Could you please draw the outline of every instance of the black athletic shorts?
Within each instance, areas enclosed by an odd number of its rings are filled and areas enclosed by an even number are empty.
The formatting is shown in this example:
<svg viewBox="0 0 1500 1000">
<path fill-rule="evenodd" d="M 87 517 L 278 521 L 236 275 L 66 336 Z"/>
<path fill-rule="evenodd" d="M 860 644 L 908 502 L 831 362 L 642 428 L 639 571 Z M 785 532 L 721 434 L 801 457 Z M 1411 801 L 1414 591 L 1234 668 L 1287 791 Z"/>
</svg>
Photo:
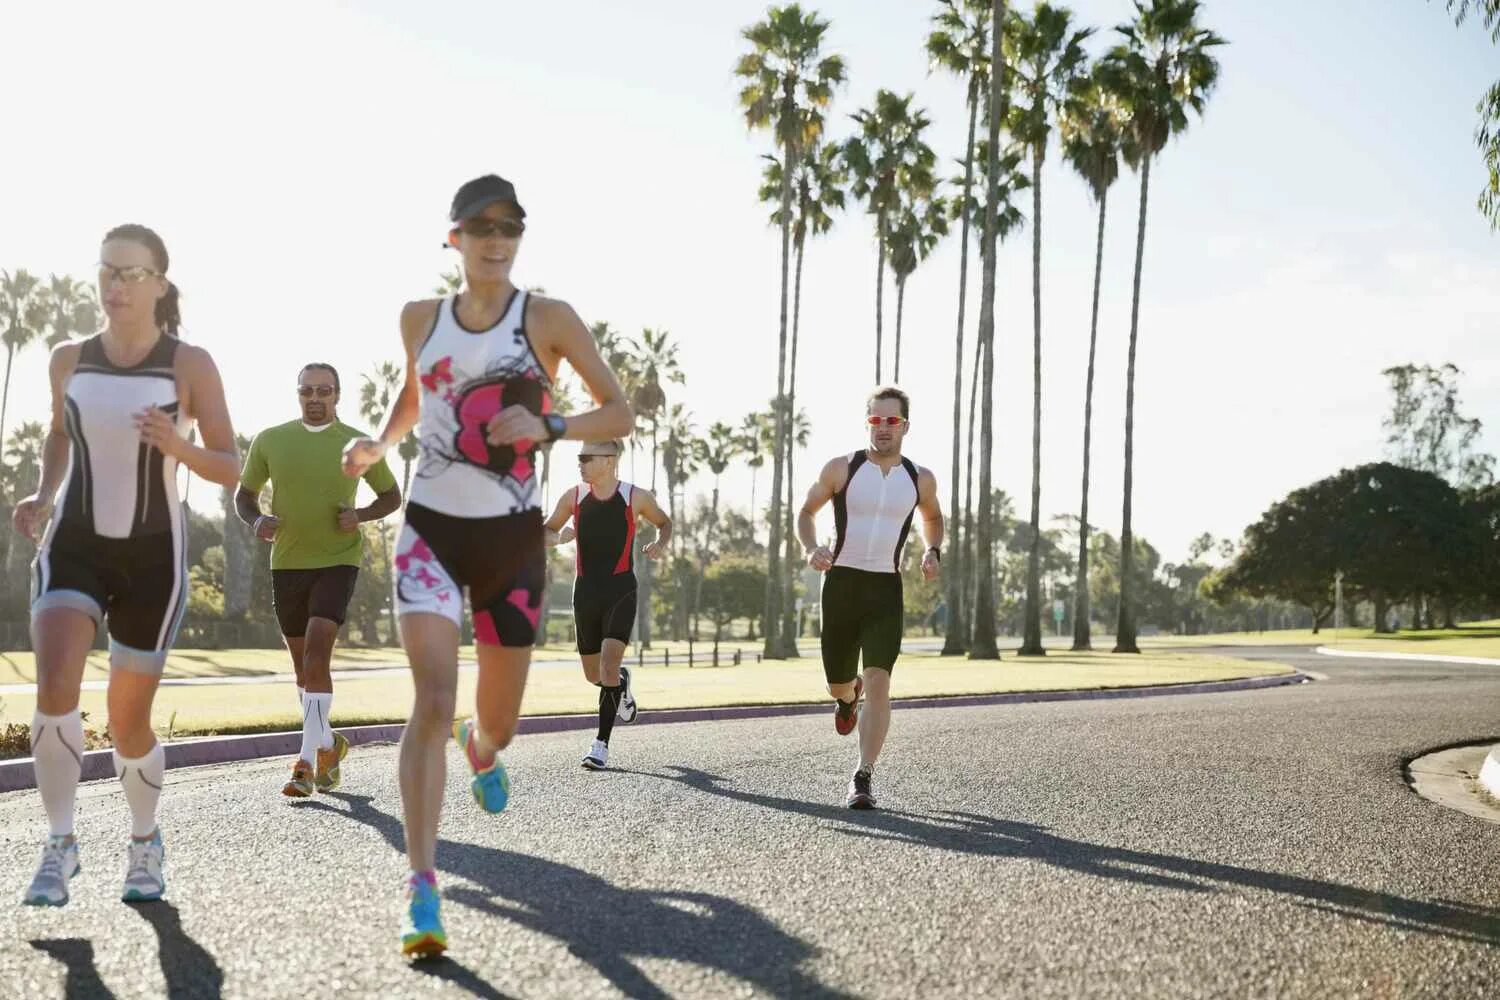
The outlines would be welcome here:
<svg viewBox="0 0 1500 1000">
<path fill-rule="evenodd" d="M 464 594 L 467 590 L 477 643 L 505 647 L 532 647 L 536 642 L 546 575 L 543 523 L 540 509 L 530 509 L 499 517 L 465 518 L 443 514 L 409 502 L 395 557 L 396 595 L 399 614 L 435 613 L 461 624 Z"/>
<path fill-rule="evenodd" d="M 305 635 L 309 618 L 315 617 L 330 620 L 340 626 L 344 623 L 357 580 L 358 568 L 350 565 L 337 565 L 323 568 L 272 570 L 273 605 L 283 636 L 299 639 Z"/>
<path fill-rule="evenodd" d="M 821 593 L 821 648 L 826 678 L 831 685 L 853 681 L 859 669 L 861 653 L 865 670 L 876 668 L 890 672 L 899 654 L 904 625 L 903 582 L 898 572 L 880 573 L 836 566 L 826 572 Z"/>
<path fill-rule="evenodd" d="M 573 593 L 573 604 L 578 651 L 582 655 L 595 655 L 601 651 L 603 639 L 613 639 L 629 644 L 637 612 L 637 579 L 632 572 L 599 577 L 581 576 L 576 578 Z"/>
<path fill-rule="evenodd" d="M 54 607 L 69 607 L 89 615 L 97 623 L 107 620 L 112 665 L 137 672 L 160 673 L 186 607 L 189 589 L 182 538 L 172 533 L 120 538 L 103 537 L 65 522 L 43 539 L 32 567 L 32 615 Z"/>
</svg>

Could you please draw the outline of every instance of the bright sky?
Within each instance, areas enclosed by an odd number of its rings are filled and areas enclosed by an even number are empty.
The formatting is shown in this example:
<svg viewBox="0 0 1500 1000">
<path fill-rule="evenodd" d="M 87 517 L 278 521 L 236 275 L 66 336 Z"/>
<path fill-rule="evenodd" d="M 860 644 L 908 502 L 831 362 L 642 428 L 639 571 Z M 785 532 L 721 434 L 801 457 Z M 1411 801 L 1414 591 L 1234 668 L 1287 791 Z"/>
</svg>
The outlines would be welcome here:
<svg viewBox="0 0 1500 1000">
<path fill-rule="evenodd" d="M 440 247 L 453 188 L 472 175 L 496 170 L 516 182 L 531 223 L 515 276 L 625 331 L 665 327 L 680 341 L 688 382 L 681 396 L 702 426 L 763 406 L 774 390 L 779 241 L 754 198 L 767 137 L 747 133 L 736 105 L 739 30 L 765 13 L 750 0 L 573 0 L 569 4 L 272 2 L 251 5 L 51 2 L 7 5 L 0 41 L 0 91 L 12 96 L 0 206 L 0 267 L 92 275 L 101 233 L 121 221 L 144 221 L 166 237 L 189 337 L 211 349 L 224 373 L 236 428 L 246 433 L 295 416 L 294 376 L 304 360 L 331 360 L 351 386 L 377 361 L 398 358 L 397 312 L 454 262 Z M 1136 528 L 1174 560 L 1199 531 L 1235 535 L 1289 489 L 1380 454 L 1386 394 L 1381 368 L 1406 361 L 1460 364 L 1468 409 L 1486 422 L 1489 448 L 1500 449 L 1500 246 L 1472 205 L 1482 177 L 1471 137 L 1479 95 L 1500 72 L 1500 52 L 1476 24 L 1457 31 L 1439 4 L 1412 0 L 1207 0 L 1204 21 L 1231 41 L 1208 113 L 1154 167 L 1143 288 L 1137 411 Z M 815 428 L 798 479 L 830 455 L 860 446 L 863 397 L 873 379 L 874 249 L 870 220 L 857 207 L 806 255 L 800 395 Z M 1052 155 L 1044 173 L 1044 517 L 1077 511 L 1094 220 L 1084 187 Z M 934 121 L 929 140 L 947 163 L 961 154 L 965 121 L 960 84 L 928 73 L 922 44 L 933 5 L 919 0 L 824 0 L 811 5 L 833 21 L 826 48 L 847 58 L 850 78 L 830 117 L 836 138 L 880 86 L 915 93 Z M 902 380 L 916 402 L 907 452 L 937 472 L 947 502 L 958 252 L 953 236 L 908 283 Z M 1138 185 L 1128 173 L 1112 191 L 1101 318 L 1093 499 L 1096 522 L 1118 531 L 1122 465 L 1124 370 Z M 1029 492 L 1031 426 L 1030 230 L 1003 249 L 998 313 L 996 482 L 1019 499 Z M 45 411 L 44 355 L 35 347 L 17 360 L 9 424 Z M 1129 16 L 1128 0 L 1077 0 L 1078 21 L 1107 28 Z M 725 477 L 730 500 L 748 500 L 749 473 Z M 971 274 L 970 345 L 978 306 L 977 256 Z"/>
</svg>

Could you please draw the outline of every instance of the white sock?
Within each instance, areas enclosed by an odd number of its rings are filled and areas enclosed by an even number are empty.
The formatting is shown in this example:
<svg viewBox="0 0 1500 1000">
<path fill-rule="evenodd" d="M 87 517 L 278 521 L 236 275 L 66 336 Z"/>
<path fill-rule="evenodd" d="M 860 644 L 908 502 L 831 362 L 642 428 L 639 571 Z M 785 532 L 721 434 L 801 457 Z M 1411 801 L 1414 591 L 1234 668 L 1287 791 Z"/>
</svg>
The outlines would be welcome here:
<svg viewBox="0 0 1500 1000">
<path fill-rule="evenodd" d="M 132 837 L 144 840 L 157 830 L 157 810 L 164 778 L 165 762 L 164 750 L 158 742 L 143 756 L 135 759 L 124 758 L 115 750 L 113 757 L 116 774 L 120 779 L 132 818 Z"/>
<path fill-rule="evenodd" d="M 332 698 L 332 692 L 307 692 L 305 699 L 302 746 L 299 755 L 301 759 L 315 765 L 317 749 L 330 749 L 333 744 L 331 727 L 329 723 L 329 714 Z"/>
<path fill-rule="evenodd" d="M 76 709 L 64 715 L 54 716 L 36 712 L 33 717 L 31 740 L 36 783 L 42 798 L 52 836 L 67 836 L 73 833 L 76 790 L 80 779 L 83 733 L 80 713 Z"/>
</svg>

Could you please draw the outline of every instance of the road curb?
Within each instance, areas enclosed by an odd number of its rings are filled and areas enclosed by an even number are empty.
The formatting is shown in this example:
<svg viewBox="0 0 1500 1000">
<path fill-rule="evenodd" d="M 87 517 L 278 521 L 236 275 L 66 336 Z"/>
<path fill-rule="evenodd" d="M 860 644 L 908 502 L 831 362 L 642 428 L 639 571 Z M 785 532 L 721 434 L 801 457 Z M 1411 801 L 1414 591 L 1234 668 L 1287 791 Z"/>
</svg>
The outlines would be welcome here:
<svg viewBox="0 0 1500 1000">
<path fill-rule="evenodd" d="M 1368 659 L 1377 659 L 1485 666 L 1500 666 L 1500 659 L 1474 657 L 1448 656 L 1429 654 L 1413 654 L 1347 650 L 1341 650 L 1324 646 L 1314 648 L 1314 652 L 1320 655 L 1336 657 Z"/>
<path fill-rule="evenodd" d="M 1415 793 L 1432 802 L 1491 823 L 1500 824 L 1500 744 L 1490 738 L 1430 750 L 1406 762 L 1403 769 L 1408 784 Z"/>
<path fill-rule="evenodd" d="M 893 709 L 960 708 L 1043 702 L 1123 699 L 1254 690 L 1309 682 L 1313 679 L 1299 670 L 1284 674 L 1225 680 L 1139 687 L 1012 692 L 978 695 L 944 696 L 893 700 Z M 299 731 L 205 738 L 163 745 L 167 769 L 219 764 L 272 757 L 289 756 L 300 749 L 302 735 Z M 672 709 L 641 713 L 638 724 L 663 724 L 782 717 L 828 713 L 827 702 Z M 596 713 L 576 715 L 521 717 L 517 726 L 517 735 L 593 729 L 597 723 Z M 338 728 L 352 746 L 396 742 L 401 738 L 403 723 Z M 34 788 L 32 757 L 0 762 L 0 793 Z M 87 781 L 114 778 L 112 750 L 94 750 L 83 754 L 81 779 Z"/>
</svg>

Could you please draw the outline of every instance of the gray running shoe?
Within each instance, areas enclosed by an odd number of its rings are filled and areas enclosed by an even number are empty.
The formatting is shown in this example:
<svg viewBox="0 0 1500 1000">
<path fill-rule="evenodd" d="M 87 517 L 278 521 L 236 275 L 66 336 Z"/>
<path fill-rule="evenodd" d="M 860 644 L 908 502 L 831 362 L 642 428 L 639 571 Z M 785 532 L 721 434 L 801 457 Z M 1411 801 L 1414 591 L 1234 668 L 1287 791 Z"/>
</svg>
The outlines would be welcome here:
<svg viewBox="0 0 1500 1000">
<path fill-rule="evenodd" d="M 162 898 L 165 888 L 163 868 L 164 860 L 164 848 L 159 829 L 147 841 L 140 841 L 133 838 L 129 841 L 127 870 L 122 897 L 122 901 L 152 901 Z"/>
<path fill-rule="evenodd" d="M 77 843 L 64 837 L 52 836 L 44 843 L 41 860 L 36 873 L 23 899 L 24 905 L 41 906 L 63 906 L 69 901 L 69 880 L 81 870 Z"/>
</svg>

